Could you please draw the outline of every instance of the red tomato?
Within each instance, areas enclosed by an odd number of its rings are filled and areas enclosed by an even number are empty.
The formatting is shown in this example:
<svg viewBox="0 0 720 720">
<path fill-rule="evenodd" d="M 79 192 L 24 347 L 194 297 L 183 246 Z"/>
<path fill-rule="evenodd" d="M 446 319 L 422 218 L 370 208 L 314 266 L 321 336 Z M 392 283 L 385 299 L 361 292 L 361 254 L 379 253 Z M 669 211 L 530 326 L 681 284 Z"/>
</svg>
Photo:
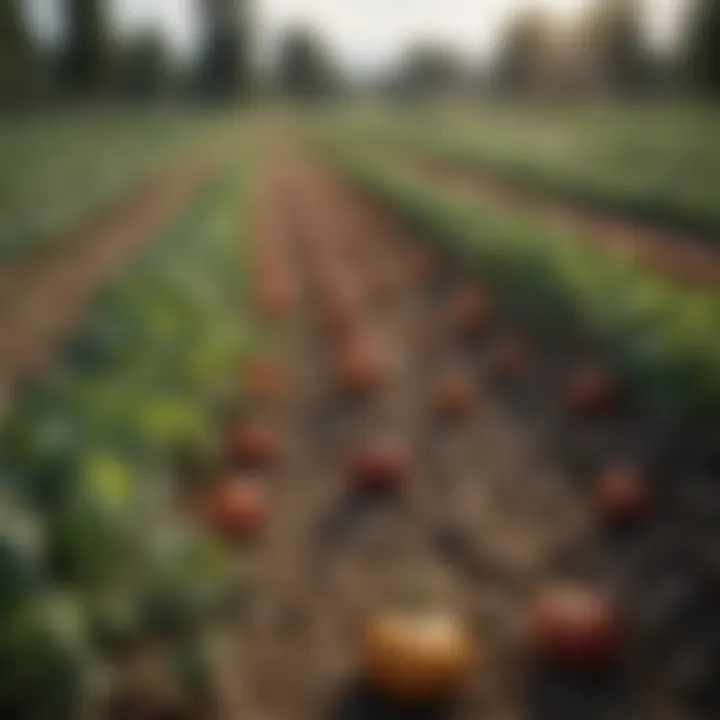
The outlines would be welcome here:
<svg viewBox="0 0 720 720">
<path fill-rule="evenodd" d="M 351 455 L 350 472 L 353 480 L 360 488 L 375 489 L 383 489 L 396 488 L 406 481 L 409 473 L 409 458 L 405 447 L 398 443 L 391 440 L 379 439 L 364 444 Z"/>
<path fill-rule="evenodd" d="M 604 469 L 597 477 L 595 488 L 595 501 L 599 511 L 606 520 L 613 523 L 625 523 L 638 520 L 647 513 L 651 500 L 650 491 L 646 480 L 639 470 L 629 465 L 614 465 Z"/>
<path fill-rule="evenodd" d="M 257 535 L 266 525 L 269 513 L 266 496 L 262 485 L 252 480 L 241 478 L 223 482 L 212 490 L 205 503 L 204 514 L 206 522 L 216 531 L 224 536 L 235 539 L 246 538 Z"/>
<path fill-rule="evenodd" d="M 532 610 L 530 626 L 530 640 L 535 649 L 543 656 L 550 660 L 578 667 L 598 666 L 616 659 L 621 643 L 621 625 L 618 613 L 612 602 L 595 590 L 579 586 L 562 585 L 548 589 L 541 593 Z"/>
</svg>

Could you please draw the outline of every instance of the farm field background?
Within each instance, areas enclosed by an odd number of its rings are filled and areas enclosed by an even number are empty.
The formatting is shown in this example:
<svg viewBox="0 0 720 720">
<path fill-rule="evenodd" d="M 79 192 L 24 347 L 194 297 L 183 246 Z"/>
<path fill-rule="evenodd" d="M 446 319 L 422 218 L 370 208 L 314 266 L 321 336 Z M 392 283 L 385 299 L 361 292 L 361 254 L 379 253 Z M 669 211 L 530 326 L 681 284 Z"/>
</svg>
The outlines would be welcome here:
<svg viewBox="0 0 720 720">
<path fill-rule="evenodd" d="M 130 111 L 126 113 L 97 109 L 84 111 L 68 110 L 58 117 L 21 119 L 7 117 L 0 120 L 0 258 L 4 263 L 36 249 L 44 243 L 55 239 L 90 215 L 100 213 L 102 209 L 137 187 L 184 155 L 188 155 L 217 122 L 211 113 L 184 113 L 171 110 Z"/>
<path fill-rule="evenodd" d="M 0 519 L 0 716 L 11 718 L 250 718 L 307 719 L 713 718 L 720 708 L 717 528 L 720 517 L 720 150 L 716 109 L 574 110 L 442 106 L 412 109 L 360 105 L 315 111 L 85 112 L 0 125 Z"/>
<path fill-rule="evenodd" d="M 484 183 L 457 182 L 442 171 L 428 172 L 424 163 L 429 157 L 451 167 L 464 164 L 483 171 L 483 161 L 475 161 L 474 148 L 492 146 L 499 156 L 503 151 L 492 143 L 500 136 L 517 138 L 513 152 L 537 168 L 536 177 L 552 175 L 565 161 L 547 137 L 554 115 L 547 113 L 545 123 L 529 126 L 491 111 L 487 119 L 479 112 L 475 131 L 462 140 L 453 134 L 462 130 L 461 114 L 451 111 L 444 124 L 442 111 L 424 135 L 408 119 L 368 112 L 366 120 L 332 120 L 317 136 L 319 142 L 368 189 L 392 201 L 418 231 L 454 244 L 455 250 L 487 272 L 545 325 L 567 329 L 571 324 L 605 344 L 610 353 L 645 385 L 649 400 L 662 402 L 663 390 L 676 393 L 675 404 L 716 404 L 712 397 L 717 386 L 718 299 L 720 256 L 707 238 L 698 238 L 690 232 L 669 234 L 646 222 L 642 211 L 632 214 L 626 201 L 604 205 L 603 217 L 577 222 L 583 210 L 567 211 L 580 194 L 591 193 L 576 165 L 576 176 L 566 175 L 576 191 L 551 190 L 561 204 L 554 211 L 515 194 L 512 184 L 488 189 Z M 561 114 L 560 125 L 570 135 L 558 134 L 554 145 L 571 158 L 584 157 L 587 169 L 592 153 L 613 155 L 608 138 L 632 146 L 646 126 L 638 110 L 624 115 L 616 110 L 591 124 L 583 110 L 572 120 Z M 674 110 L 667 121 L 660 112 L 654 147 L 650 131 L 643 134 L 642 142 L 653 148 L 655 161 L 664 154 L 670 167 L 674 153 L 683 156 L 685 165 L 691 165 L 699 146 L 705 147 L 707 165 L 712 167 L 712 157 L 708 117 L 697 111 L 682 114 Z M 680 140 L 668 151 L 669 128 L 678 122 L 704 129 L 705 135 L 691 134 L 692 141 Z M 512 176 L 521 184 L 547 192 L 542 180 Z M 531 161 L 533 143 L 547 154 L 545 161 Z M 681 173 L 676 174 L 676 188 L 687 185 Z M 598 139 L 600 122 L 610 126 Z M 627 176 L 618 165 L 614 177 Z M 694 362 L 708 361 L 704 372 Z M 710 195 L 715 187 L 709 183 L 703 186 Z M 636 176 L 642 177 L 643 167 L 636 167 Z"/>
<path fill-rule="evenodd" d="M 718 118 L 717 110 L 694 106 L 643 106 L 633 109 L 609 107 L 541 108 L 531 104 L 517 107 L 484 107 L 471 111 L 448 104 L 430 112 L 386 111 L 380 108 L 349 112 L 340 126 L 349 132 L 359 132 L 367 139 L 388 147 L 411 149 L 469 170 L 477 170 L 539 193 L 566 198 L 622 216 L 697 233 L 715 241 L 720 223 L 720 200 L 718 186 L 720 167 L 720 142 L 716 130 Z"/>
</svg>

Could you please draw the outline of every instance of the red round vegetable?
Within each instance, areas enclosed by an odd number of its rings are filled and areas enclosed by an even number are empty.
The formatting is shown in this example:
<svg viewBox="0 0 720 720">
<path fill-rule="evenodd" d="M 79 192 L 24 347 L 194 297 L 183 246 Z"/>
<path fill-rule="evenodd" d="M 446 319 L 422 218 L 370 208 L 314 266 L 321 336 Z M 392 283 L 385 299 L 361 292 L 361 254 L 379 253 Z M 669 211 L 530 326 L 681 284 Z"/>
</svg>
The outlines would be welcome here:
<svg viewBox="0 0 720 720">
<path fill-rule="evenodd" d="M 595 487 L 595 502 L 598 509 L 603 518 L 612 523 L 627 523 L 639 520 L 648 512 L 651 500 L 650 491 L 647 481 L 639 469 L 627 464 L 616 464 L 608 467 L 601 471 L 596 480 Z"/>
<path fill-rule="evenodd" d="M 581 586 L 561 585 L 544 590 L 537 599 L 531 613 L 530 632 L 531 643 L 540 655 L 550 660 L 577 667 L 587 667 L 605 664 L 616 659 L 621 645 L 621 625 L 618 613 L 613 603 L 598 591 Z"/>
<path fill-rule="evenodd" d="M 263 486 L 254 480 L 243 478 L 235 478 L 221 483 L 211 490 L 204 507 L 204 516 L 207 523 L 219 534 L 232 539 L 242 539 L 256 536 L 266 525 L 269 513 L 266 495 Z"/>
<path fill-rule="evenodd" d="M 366 443 L 352 453 L 350 463 L 350 474 L 355 484 L 362 489 L 393 489 L 402 485 L 408 479 L 410 462 L 406 448 L 401 444 L 392 440 L 378 439 Z"/>
</svg>

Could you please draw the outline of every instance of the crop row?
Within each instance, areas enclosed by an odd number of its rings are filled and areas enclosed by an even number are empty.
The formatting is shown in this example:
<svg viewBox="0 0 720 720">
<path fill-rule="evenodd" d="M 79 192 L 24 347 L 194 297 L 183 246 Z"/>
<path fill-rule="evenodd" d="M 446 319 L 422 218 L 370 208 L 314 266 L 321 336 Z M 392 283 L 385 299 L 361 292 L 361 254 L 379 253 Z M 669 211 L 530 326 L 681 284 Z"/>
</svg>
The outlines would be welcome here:
<svg viewBox="0 0 720 720">
<path fill-rule="evenodd" d="M 332 129 L 348 141 L 357 142 L 359 138 L 388 147 L 412 149 L 430 157 L 552 197 L 564 198 L 583 205 L 655 224 L 693 232 L 714 239 L 720 232 L 720 198 L 716 192 L 720 175 L 720 153 L 713 129 L 715 121 L 711 112 L 667 117 L 660 112 L 638 117 L 619 111 L 607 117 L 601 113 L 593 117 L 534 112 L 523 118 L 517 113 L 476 113 L 471 116 L 430 116 L 425 123 L 401 115 L 379 116 L 331 123 Z"/>
<path fill-rule="evenodd" d="M 532 319 L 549 329 L 563 332 L 571 328 L 600 342 L 608 357 L 621 368 L 640 400 L 667 416 L 695 416 L 720 410 L 720 387 L 716 368 L 720 366 L 720 302 L 716 292 L 688 291 L 634 265 L 630 260 L 608 255 L 564 232 L 527 217 L 515 216 L 489 202 L 456 196 L 428 183 L 366 151 L 364 157 L 335 145 L 328 149 L 335 159 L 358 184 L 396 206 L 417 231 L 442 243 L 498 285 Z"/>
<path fill-rule="evenodd" d="M 246 157 L 232 171 L 212 181 L 166 236 L 98 298 L 84 329 L 67 347 L 53 374 L 24 389 L 2 432 L 0 563 L 4 569 L 0 599 L 0 663 L 4 680 L 0 688 L 0 714 L 4 717 L 76 717 L 79 703 L 106 689 L 113 665 L 149 637 L 173 645 L 160 659 L 187 692 L 206 693 L 215 646 L 212 636 L 192 629 L 215 618 L 238 587 L 235 563 L 227 547 L 204 532 L 184 506 L 208 474 L 212 449 L 227 411 L 239 399 L 238 362 L 258 341 L 242 289 L 247 270 L 245 213 L 250 160 Z"/>
<path fill-rule="evenodd" d="M 201 137 L 210 125 L 217 122 L 209 118 L 164 120 L 152 117 L 128 118 L 112 122 L 107 118 L 83 118 L 81 122 L 73 115 L 73 120 L 50 125 L 46 122 L 37 126 L 31 123 L 28 128 L 11 128 L 0 145 L 0 261 L 7 261 L 44 244 L 86 217 L 101 210 L 167 165 Z"/>
<path fill-rule="evenodd" d="M 452 495 L 453 468 L 437 456 L 437 480 L 430 483 L 418 467 L 435 453 L 445 433 L 468 433 L 480 413 L 488 413 L 491 386 L 523 386 L 540 354 L 528 335 L 505 324 L 495 294 L 475 278 L 453 278 L 437 253 L 416 244 L 384 211 L 362 198 L 312 163 L 296 163 L 287 176 L 294 233 L 307 273 L 307 284 L 330 369 L 324 373 L 336 412 L 337 446 L 323 445 L 323 459 L 338 459 L 347 486 L 337 494 L 342 506 L 358 501 L 366 512 L 424 497 L 423 506 L 438 507 L 448 524 L 454 515 L 439 497 Z M 407 597 L 384 598 L 385 608 L 369 614 L 358 650 L 357 679 L 379 695 L 378 716 L 402 716 L 407 708 L 419 712 L 457 692 L 475 670 L 476 646 L 482 642 L 461 617 L 439 603 L 434 582 L 420 576 L 426 550 L 421 543 L 420 558 L 404 553 L 397 563 Z M 623 645 L 619 607 L 601 591 L 583 586 L 547 585 L 529 612 L 527 644 L 545 660 L 561 665 L 588 669 L 616 661 Z M 599 471 L 594 492 L 599 517 L 609 525 L 630 527 L 647 514 L 652 495 L 643 469 L 610 464 Z M 570 368 L 562 400 L 578 427 L 616 410 L 615 375 L 588 363 Z M 317 488 L 315 473 L 298 486 L 295 473 L 291 483 L 270 483 L 268 493 L 284 492 L 296 527 L 308 527 L 297 521 L 298 504 L 311 513 L 326 506 L 309 502 Z M 344 537 L 371 529 L 343 513 L 327 537 L 333 547 Z M 452 529 L 471 546 L 471 533 L 488 538 L 481 509 L 470 505 L 472 530 Z M 291 553 L 304 552 L 301 539 L 285 537 L 286 563 L 296 568 L 302 561 L 290 561 Z M 432 429 L 423 448 L 411 441 L 410 430 L 418 422 Z M 486 483 L 494 461 L 486 456 L 480 478 L 469 480 L 474 486 Z M 519 491 L 526 497 L 529 476 L 523 471 Z M 292 590 L 284 586 L 277 588 L 284 601 L 292 600 Z M 313 432 L 306 420 L 292 434 Z M 479 364 L 489 371 L 478 388 Z M 421 383 L 405 386 L 416 370 Z M 487 592 L 493 581 L 484 577 L 481 592 Z M 329 601 L 343 604 L 342 589 Z M 487 349 L 487 365 L 475 353 Z M 273 637 L 263 637 L 259 643 L 276 645 Z M 373 593 L 373 579 L 367 578 L 365 590 Z M 472 504 L 471 495 L 461 494 L 464 503 Z M 308 663 L 317 660 L 308 646 Z M 383 572 L 376 576 L 381 587 Z"/>
</svg>

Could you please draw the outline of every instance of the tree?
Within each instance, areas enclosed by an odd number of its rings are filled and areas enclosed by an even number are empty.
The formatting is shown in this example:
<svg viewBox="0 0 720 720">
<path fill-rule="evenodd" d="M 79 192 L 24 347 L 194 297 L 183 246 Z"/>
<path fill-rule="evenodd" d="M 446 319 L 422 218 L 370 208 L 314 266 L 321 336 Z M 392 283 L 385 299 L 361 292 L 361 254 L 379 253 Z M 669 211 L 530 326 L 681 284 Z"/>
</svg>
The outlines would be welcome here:
<svg viewBox="0 0 720 720">
<path fill-rule="evenodd" d="M 151 100 L 160 96 L 167 90 L 170 79 L 170 64 L 165 39 L 162 33 L 157 28 L 149 27 L 140 31 L 127 41 L 121 51 L 119 63 L 119 83 L 122 94 L 128 98 L 136 100 Z"/>
<path fill-rule="evenodd" d="M 691 84 L 705 94 L 720 99 L 720 3 L 716 0 L 698 0 L 691 18 L 686 44 L 687 67 Z"/>
<path fill-rule="evenodd" d="M 586 45 L 607 89 L 613 94 L 628 97 L 642 91 L 648 81 L 649 62 L 644 45 L 641 23 L 641 12 L 639 0 L 597 0 L 597 5 L 591 9 L 586 18 L 583 34 Z"/>
<path fill-rule="evenodd" d="M 34 94 L 37 84 L 38 63 L 27 31 L 26 20 L 23 14 L 20 0 L 1 0 L 0 5 L 0 102 L 3 106 L 25 101 Z"/>
<path fill-rule="evenodd" d="M 496 83 L 501 90 L 513 94 L 529 94 L 535 92 L 541 83 L 543 71 L 548 54 L 549 24 L 544 14 L 536 10 L 527 10 L 518 14 L 507 30 L 496 71 Z"/>
<path fill-rule="evenodd" d="M 451 49 L 438 43 L 418 42 L 409 48 L 402 63 L 399 84 L 400 91 L 416 96 L 456 90 L 462 86 L 464 79 L 464 72 L 461 61 Z"/>
<path fill-rule="evenodd" d="M 281 40 L 277 64 L 278 84 L 282 92 L 293 98 L 319 98 L 334 94 L 340 86 L 340 73 L 320 39 L 311 29 L 303 26 L 297 26 L 289 29 Z"/>
<path fill-rule="evenodd" d="M 199 7 L 204 39 L 200 63 L 200 91 L 206 96 L 216 100 L 229 99 L 247 92 L 249 84 L 249 59 L 250 55 L 247 5 L 245 0 L 200 0 Z"/>
<path fill-rule="evenodd" d="M 109 79 L 109 39 L 107 30 L 104 0 L 65 0 L 65 12 L 68 30 L 63 71 L 64 86 L 70 94 L 86 96 L 99 94 L 105 87 Z"/>
</svg>

